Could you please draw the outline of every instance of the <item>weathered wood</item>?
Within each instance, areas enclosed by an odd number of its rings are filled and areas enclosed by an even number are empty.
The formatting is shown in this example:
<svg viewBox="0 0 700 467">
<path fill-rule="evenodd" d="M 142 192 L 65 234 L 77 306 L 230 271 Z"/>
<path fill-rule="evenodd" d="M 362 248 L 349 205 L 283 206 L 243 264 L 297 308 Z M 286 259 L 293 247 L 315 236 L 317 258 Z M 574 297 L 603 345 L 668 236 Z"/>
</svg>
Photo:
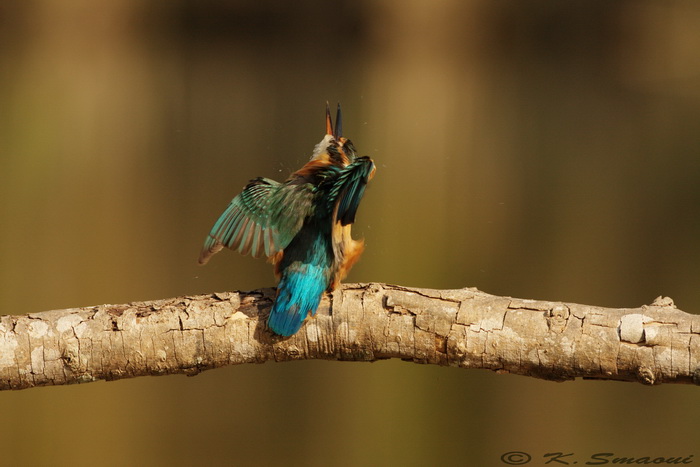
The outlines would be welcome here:
<svg viewBox="0 0 700 467">
<path fill-rule="evenodd" d="M 0 317 L 0 389 L 22 389 L 37 386 L 78 383 L 152 375 L 182 373 L 192 375 L 206 369 L 236 364 L 308 359 L 366 361 L 393 358 L 422 363 L 486 369 L 564 382 L 578 377 L 634 381 L 652 385 L 664 382 L 700 384 L 700 317 L 678 310 L 670 299 L 659 297 L 653 304 L 634 309 L 613 309 L 566 303 L 518 299 L 490 295 L 475 289 L 433 290 L 374 284 L 347 284 L 323 300 L 315 318 L 309 318 L 300 331 L 288 339 L 271 334 L 265 323 L 275 293 L 271 288 L 252 292 L 229 292 L 118 305 L 106 305 Z"/>
</svg>

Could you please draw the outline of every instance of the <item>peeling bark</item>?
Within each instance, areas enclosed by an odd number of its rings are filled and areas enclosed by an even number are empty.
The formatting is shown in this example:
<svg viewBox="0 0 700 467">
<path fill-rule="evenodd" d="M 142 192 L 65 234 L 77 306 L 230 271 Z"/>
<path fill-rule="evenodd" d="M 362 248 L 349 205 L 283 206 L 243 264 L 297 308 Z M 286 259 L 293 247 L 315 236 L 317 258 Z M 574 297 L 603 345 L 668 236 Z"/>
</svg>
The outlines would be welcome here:
<svg viewBox="0 0 700 467">
<path fill-rule="evenodd" d="M 366 361 L 395 358 L 421 363 L 485 369 L 558 381 L 571 380 L 577 377 L 641 382 L 645 384 L 674 383 L 700 383 L 700 317 L 678 310 L 671 299 L 658 297 L 653 304 L 634 309 L 613 309 L 566 303 L 518 299 L 490 295 L 475 289 L 431 290 L 372 283 L 345 285 L 324 299 L 315 317 L 308 319 L 300 331 L 289 339 L 273 335 L 265 324 L 275 291 L 230 292 L 117 305 L 106 305 L 0 317 L 0 389 L 24 389 L 29 387 L 180 373 L 193 375 L 207 369 L 235 364 L 310 359 Z"/>
</svg>

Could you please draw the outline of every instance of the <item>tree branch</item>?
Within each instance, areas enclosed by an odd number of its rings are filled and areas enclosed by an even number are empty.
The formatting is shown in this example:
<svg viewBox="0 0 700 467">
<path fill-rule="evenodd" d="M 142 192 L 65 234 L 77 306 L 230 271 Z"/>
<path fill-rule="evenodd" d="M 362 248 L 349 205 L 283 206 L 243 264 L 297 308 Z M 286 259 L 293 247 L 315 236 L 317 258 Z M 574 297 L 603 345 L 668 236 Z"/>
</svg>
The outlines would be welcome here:
<svg viewBox="0 0 700 467">
<path fill-rule="evenodd" d="M 106 305 L 0 317 L 0 389 L 22 389 L 37 386 L 78 383 L 152 375 L 181 373 L 192 375 L 206 369 L 235 364 L 308 359 L 367 361 L 395 358 L 422 363 L 486 369 L 559 381 L 582 377 L 658 384 L 664 382 L 700 384 L 700 317 L 678 310 L 671 299 L 658 297 L 652 305 L 634 309 L 611 309 L 575 304 L 509 298 L 490 295 L 475 289 L 429 290 L 373 283 L 369 284 L 347 284 L 323 300 L 315 318 L 309 318 L 300 331 L 289 339 L 271 334 L 265 324 L 275 291 L 230 292 L 117 305 Z"/>
</svg>

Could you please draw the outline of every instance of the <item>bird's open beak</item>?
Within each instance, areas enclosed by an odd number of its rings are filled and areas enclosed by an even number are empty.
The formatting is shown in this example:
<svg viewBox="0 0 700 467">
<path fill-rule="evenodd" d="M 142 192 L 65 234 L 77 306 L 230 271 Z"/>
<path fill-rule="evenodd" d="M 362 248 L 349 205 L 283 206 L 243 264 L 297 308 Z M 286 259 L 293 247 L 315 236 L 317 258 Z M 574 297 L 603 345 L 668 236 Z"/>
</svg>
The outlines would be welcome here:
<svg viewBox="0 0 700 467">
<path fill-rule="evenodd" d="M 336 116 L 335 129 L 334 129 L 331 117 L 329 105 L 327 101 L 326 110 L 326 134 L 334 136 L 334 138 L 339 139 L 342 135 L 342 114 L 340 104 L 338 104 Z"/>
</svg>

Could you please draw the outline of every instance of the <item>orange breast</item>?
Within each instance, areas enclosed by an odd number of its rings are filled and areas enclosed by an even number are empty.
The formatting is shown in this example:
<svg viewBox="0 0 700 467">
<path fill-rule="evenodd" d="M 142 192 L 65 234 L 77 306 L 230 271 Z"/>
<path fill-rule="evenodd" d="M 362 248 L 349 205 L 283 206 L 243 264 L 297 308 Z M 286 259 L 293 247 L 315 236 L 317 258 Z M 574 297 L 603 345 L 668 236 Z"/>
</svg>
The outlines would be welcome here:
<svg viewBox="0 0 700 467">
<path fill-rule="evenodd" d="M 339 284 L 347 275 L 352 267 L 359 259 L 364 249 L 364 240 L 357 241 L 352 239 L 351 234 L 351 225 L 341 226 L 340 222 L 335 222 L 333 229 L 333 242 L 340 247 L 335 250 L 342 252 L 342 258 L 338 258 L 340 261 L 332 282 L 330 287 L 330 291 L 336 288 Z"/>
</svg>

